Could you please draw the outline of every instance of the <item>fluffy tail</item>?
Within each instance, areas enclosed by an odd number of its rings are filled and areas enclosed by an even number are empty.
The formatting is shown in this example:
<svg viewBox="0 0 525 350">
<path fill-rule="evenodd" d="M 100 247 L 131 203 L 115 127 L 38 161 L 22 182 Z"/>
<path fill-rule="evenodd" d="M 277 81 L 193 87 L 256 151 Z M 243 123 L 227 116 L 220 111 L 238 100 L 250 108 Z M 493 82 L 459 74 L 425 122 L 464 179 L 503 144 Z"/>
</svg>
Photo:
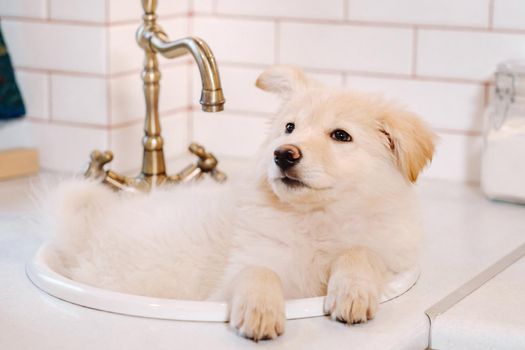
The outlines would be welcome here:
<svg viewBox="0 0 525 350">
<path fill-rule="evenodd" d="M 53 186 L 42 186 L 35 196 L 41 216 L 40 221 L 40 228 L 44 231 L 45 237 L 55 248 L 62 251 L 66 250 L 70 253 L 79 252 L 86 247 L 85 242 L 95 230 L 94 226 L 104 214 L 104 209 L 113 204 L 116 200 L 117 195 L 99 183 L 84 179 L 70 179 Z"/>
</svg>

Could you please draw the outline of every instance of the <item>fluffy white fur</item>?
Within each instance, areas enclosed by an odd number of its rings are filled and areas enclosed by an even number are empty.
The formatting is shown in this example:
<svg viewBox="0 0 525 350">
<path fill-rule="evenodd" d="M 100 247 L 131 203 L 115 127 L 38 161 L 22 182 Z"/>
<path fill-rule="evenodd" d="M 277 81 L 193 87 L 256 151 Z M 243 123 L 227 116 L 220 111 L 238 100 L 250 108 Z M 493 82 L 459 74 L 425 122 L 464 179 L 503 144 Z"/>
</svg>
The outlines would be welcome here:
<svg viewBox="0 0 525 350">
<path fill-rule="evenodd" d="M 221 185 L 209 182 L 160 188 L 147 194 L 134 195 L 113 192 L 100 184 L 84 180 L 69 181 L 60 185 L 51 198 L 55 236 L 52 243 L 57 252 L 62 273 L 75 280 L 111 290 L 158 297 L 204 300 L 228 300 L 231 308 L 230 323 L 241 335 L 257 340 L 276 337 L 284 331 L 284 299 L 327 295 L 325 309 L 335 319 L 349 323 L 363 322 L 374 317 L 380 293 L 389 277 L 417 263 L 421 232 L 417 201 L 411 185 L 432 155 L 434 136 L 420 120 L 409 112 L 376 98 L 352 92 L 329 89 L 311 81 L 300 70 L 290 67 L 274 67 L 263 73 L 256 82 L 258 87 L 281 95 L 284 104 L 274 121 L 267 141 L 262 148 L 253 175 L 240 184 Z M 293 188 L 282 181 L 284 174 L 274 162 L 274 149 L 285 144 L 293 144 L 301 150 L 302 160 L 285 173 L 303 184 Z M 334 129 L 343 129 L 352 136 L 353 142 L 337 142 L 329 136 Z M 296 123 L 292 133 L 285 133 L 285 125 L 290 122 Z"/>
</svg>

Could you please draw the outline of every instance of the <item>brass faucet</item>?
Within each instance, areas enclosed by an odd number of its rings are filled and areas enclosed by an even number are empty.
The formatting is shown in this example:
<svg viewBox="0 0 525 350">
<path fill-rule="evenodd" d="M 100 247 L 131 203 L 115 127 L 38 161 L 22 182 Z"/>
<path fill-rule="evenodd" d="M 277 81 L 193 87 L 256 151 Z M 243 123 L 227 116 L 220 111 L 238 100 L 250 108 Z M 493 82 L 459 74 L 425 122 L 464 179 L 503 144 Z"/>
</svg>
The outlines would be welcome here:
<svg viewBox="0 0 525 350">
<path fill-rule="evenodd" d="M 153 187 L 167 183 L 178 183 L 201 177 L 205 174 L 209 174 L 218 181 L 224 181 L 227 177 L 216 168 L 218 161 L 213 155 L 197 144 L 191 144 L 188 149 L 199 158 L 197 163 L 189 165 L 176 175 L 168 176 L 166 170 L 158 108 L 160 72 L 158 68 L 157 52 L 167 58 L 174 58 L 191 53 L 196 62 L 199 69 L 202 82 L 202 92 L 200 102 L 204 112 L 222 112 L 225 101 L 222 90 L 217 65 L 212 52 L 208 46 L 202 39 L 195 37 L 189 37 L 170 42 L 167 36 L 162 29 L 156 22 L 157 16 L 155 12 L 157 5 L 157 0 L 142 0 L 142 5 L 144 10 L 143 21 L 136 34 L 137 43 L 145 52 L 144 67 L 142 73 L 143 86 L 146 104 L 146 118 L 144 128 L 145 135 L 142 140 L 144 153 L 141 173 L 135 177 L 128 177 L 118 174 L 111 170 L 104 170 L 104 166 L 113 159 L 113 154 L 109 151 L 93 151 L 88 169 L 85 173 L 85 177 L 98 179 L 115 189 L 128 191 L 147 190 Z"/>
</svg>

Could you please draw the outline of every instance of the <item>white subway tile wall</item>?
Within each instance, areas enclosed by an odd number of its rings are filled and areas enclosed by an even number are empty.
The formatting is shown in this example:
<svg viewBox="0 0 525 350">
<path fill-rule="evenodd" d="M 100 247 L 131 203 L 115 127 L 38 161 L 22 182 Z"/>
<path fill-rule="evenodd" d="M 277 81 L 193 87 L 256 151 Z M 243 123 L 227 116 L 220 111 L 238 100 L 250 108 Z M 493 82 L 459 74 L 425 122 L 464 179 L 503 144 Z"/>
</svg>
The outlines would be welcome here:
<svg viewBox="0 0 525 350">
<path fill-rule="evenodd" d="M 54 20 L 76 21 L 80 21 L 104 23 L 106 19 L 106 0 L 48 0 L 49 2 L 50 18 Z"/>
<path fill-rule="evenodd" d="M 132 124 L 110 130 L 109 148 L 113 150 L 115 157 L 112 163 L 112 168 L 116 169 L 120 172 L 128 172 L 134 176 L 141 165 L 143 154 L 142 141 L 144 123 L 141 120 Z M 164 154 L 167 159 L 172 158 L 180 154 L 187 146 L 187 111 L 180 111 L 161 117 L 162 131 L 164 139 Z"/>
<path fill-rule="evenodd" d="M 304 69 L 311 78 L 328 86 L 335 87 L 343 87 L 345 79 L 345 74 L 336 72 L 329 73 L 323 72 L 322 73 L 316 70 L 308 69 Z"/>
<path fill-rule="evenodd" d="M 32 124 L 33 128 L 33 134 L 36 138 L 36 144 L 40 145 L 39 150 L 39 156 L 41 164 L 47 169 L 57 171 L 73 172 L 77 173 L 85 169 L 89 159 L 90 152 L 94 149 L 106 149 L 108 146 L 108 129 L 87 127 L 80 125 L 76 125 L 42 122 L 36 122 Z"/>
<path fill-rule="evenodd" d="M 198 13 L 207 13 L 211 14 L 214 10 L 216 5 L 216 0 L 193 0 L 192 9 L 193 12 Z"/>
<path fill-rule="evenodd" d="M 137 122 L 136 123 L 111 130 L 110 135 L 109 146 L 114 154 L 114 159 L 111 163 L 111 167 L 114 169 L 118 169 L 119 172 L 125 172 L 140 168 L 142 156 L 142 149 L 141 140 L 143 133 L 143 123 Z"/>
<path fill-rule="evenodd" d="M 159 0 L 159 22 L 172 39 L 190 34 L 200 36 L 208 42 L 218 61 L 227 101 L 225 112 L 214 114 L 202 113 L 199 105 L 200 81 L 197 69 L 185 58 L 169 61 L 161 58 L 162 84 L 160 107 L 168 157 L 183 153 L 190 139 L 202 142 L 216 154 L 243 157 L 253 155 L 264 139 L 268 123 L 279 103 L 276 97 L 256 89 L 253 83 L 260 71 L 273 64 L 298 64 L 315 78 L 327 84 L 383 94 L 419 114 L 435 128 L 440 137 L 435 159 L 424 176 L 476 183 L 479 179 L 479 158 L 482 142 L 483 114 L 495 67 L 501 60 L 525 58 L 525 3 L 521 0 L 402 0 L 398 1 L 380 0 L 183 0 L 177 1 Z M 114 166 L 131 169 L 140 165 L 140 141 L 144 104 L 139 77 L 143 56 L 133 37 L 140 22 L 141 8 L 139 0 L 96 0 L 87 2 L 74 0 L 0 0 L 1 25 L 17 71 L 17 76 L 26 101 L 29 118 L 33 120 L 39 136 L 43 167 L 57 170 L 78 171 L 78 161 L 88 157 L 90 148 L 112 148 L 116 156 Z M 66 151 L 73 156 L 62 158 L 55 136 L 66 131 L 75 145 Z"/>
<path fill-rule="evenodd" d="M 383 96 L 391 100 L 396 101 L 418 114 L 435 128 L 439 130 L 449 130 L 465 132 L 482 132 L 482 115 L 484 107 L 485 86 L 483 84 L 455 83 L 439 81 L 418 80 L 406 78 L 402 79 L 391 79 L 372 77 L 355 76 L 349 75 L 346 79 L 347 86 L 353 89 L 374 93 L 383 90 Z"/>
<path fill-rule="evenodd" d="M 111 126 L 127 124 L 131 122 L 136 122 L 139 120 L 143 120 L 145 104 L 141 78 L 138 74 L 131 74 L 127 75 L 119 76 L 110 79 L 110 112 L 111 118 L 110 122 Z"/>
<path fill-rule="evenodd" d="M 107 101 L 108 92 L 105 79 L 100 77 L 86 76 L 76 76 L 61 74 L 53 74 L 51 77 L 51 91 L 50 89 L 52 118 L 53 120 L 66 122 L 84 124 L 104 126 L 108 124 Z"/>
<path fill-rule="evenodd" d="M 160 83 L 161 89 L 159 99 L 159 109 L 161 114 L 178 109 L 187 109 L 191 92 L 188 87 L 189 79 L 190 79 L 188 66 L 185 62 L 181 61 L 176 61 L 176 65 L 172 66 L 164 66 Z M 139 110 L 142 116 L 144 113 L 145 107 L 142 106 Z M 141 88 L 141 100 L 145 100 Z M 139 82 L 139 87 L 142 85 Z"/>
<path fill-rule="evenodd" d="M 165 156 L 169 159 L 179 155 L 183 152 L 186 152 L 188 146 L 191 141 L 188 136 L 187 130 L 188 126 L 188 115 L 187 111 L 174 111 L 176 112 L 168 113 L 161 117 L 162 127 L 162 131 L 165 143 L 164 150 Z M 180 169 L 167 169 L 171 172 Z"/>
<path fill-rule="evenodd" d="M 137 0 L 104 0 L 108 6 L 108 12 L 107 16 L 111 23 L 120 22 L 136 22 L 143 14 L 141 1 Z M 189 10 L 189 0 L 165 0 L 163 1 L 158 1 L 158 5 L 157 12 L 161 19 L 178 15 L 186 15 Z M 78 0 L 82 2 L 86 0 Z"/>
<path fill-rule="evenodd" d="M 254 20 L 223 18 L 218 18 L 207 16 L 194 16 L 192 26 L 193 30 L 191 34 L 204 38 L 212 49 L 217 59 L 218 63 L 225 62 L 271 64 L 274 62 L 274 52 L 275 28 L 274 23 L 270 20 Z"/>
<path fill-rule="evenodd" d="M 264 140 L 270 123 L 269 118 L 252 115 L 245 113 L 239 113 L 223 112 L 222 115 L 216 116 L 212 114 L 199 111 L 193 114 L 193 138 L 195 141 L 205 145 L 216 154 L 237 157 L 253 157 Z"/>
<path fill-rule="evenodd" d="M 119 24 L 110 26 L 108 31 L 109 39 L 108 49 L 109 51 L 109 73 L 112 74 L 122 73 L 140 70 L 144 57 L 143 49 L 139 48 L 136 42 L 135 35 L 137 29 L 140 22 L 136 20 L 136 23 Z"/>
<path fill-rule="evenodd" d="M 290 23 L 282 22 L 280 28 L 279 63 L 290 64 L 297 64 L 306 67 L 330 70 L 351 71 L 367 71 L 385 73 L 409 74 L 412 66 L 413 49 L 412 40 L 413 34 L 411 29 L 386 27 L 366 27 L 368 26 L 299 23 Z"/>
<path fill-rule="evenodd" d="M 348 18 L 352 20 L 376 22 L 401 23 L 427 25 L 448 25 L 480 27 L 487 28 L 490 10 L 489 0 L 398 0 L 394 1 L 388 0 L 350 0 L 348 7 Z"/>
<path fill-rule="evenodd" d="M 344 15 L 344 6 L 345 0 L 325 0 L 321 1 L 315 0 L 276 0 L 256 1 L 234 0 L 222 0 L 217 2 L 217 13 L 221 14 L 236 15 L 242 15 L 270 17 L 292 17 L 302 19 L 306 18 L 317 19 L 343 19 Z"/>
<path fill-rule="evenodd" d="M 115 74 L 137 72 L 141 71 L 144 58 L 144 51 L 138 47 L 135 36 L 137 29 L 140 24 L 138 17 L 135 21 L 114 24 L 109 26 L 109 42 L 108 46 L 110 67 L 109 68 L 109 74 Z M 186 18 L 178 17 L 173 19 L 161 20 L 162 27 L 171 38 L 180 38 L 186 36 L 188 23 Z M 159 55 L 159 63 L 161 64 L 169 62 Z"/>
<path fill-rule="evenodd" d="M 136 169 L 142 160 L 141 143 L 144 115 L 144 99 L 140 74 L 144 57 L 143 51 L 136 46 L 135 33 L 141 21 L 142 9 L 140 1 L 118 0 L 69 1 L 59 0 L 0 0 L 1 27 L 16 71 L 16 75 L 26 104 L 27 116 L 33 123 L 35 137 L 39 146 L 41 166 L 45 169 L 70 172 L 82 171 L 92 149 L 112 149 L 115 154 L 114 166 L 125 170 Z M 167 157 L 172 157 L 184 151 L 188 140 L 189 81 L 188 59 L 172 61 L 159 58 L 162 71 L 160 106 L 163 128 L 170 140 L 165 140 Z M 166 32 L 173 38 L 185 36 L 188 31 L 189 0 L 179 1 L 159 1 L 159 19 Z"/>
<path fill-rule="evenodd" d="M 425 177 L 453 180 L 461 180 L 471 182 L 479 182 L 480 172 L 480 160 L 483 141 L 481 136 L 476 135 L 449 133 L 438 133 L 439 139 L 435 154 L 431 165 L 424 174 Z"/>
<path fill-rule="evenodd" d="M 422 76 L 445 77 L 485 81 L 490 79 L 497 64 L 503 60 L 525 58 L 525 34 L 484 32 L 429 30 L 420 30 L 418 35 L 417 56 L 418 54 L 417 74 Z"/>
<path fill-rule="evenodd" d="M 227 111 L 248 111 L 251 113 L 267 113 L 268 115 L 273 112 L 278 108 L 278 102 L 275 95 L 267 93 L 263 93 L 255 86 L 255 82 L 261 71 L 261 68 L 241 67 L 231 67 L 227 65 L 222 65 L 220 69 L 222 87 L 227 95 Z M 198 103 L 202 88 L 199 72 L 195 68 L 193 76 L 193 99 L 196 109 L 199 109 Z"/>
<path fill-rule="evenodd" d="M 0 17 L 9 16 L 31 18 L 38 18 L 45 19 L 48 15 L 47 0 L 0 0 Z"/>
<path fill-rule="evenodd" d="M 22 94 L 27 114 L 33 118 L 44 119 L 44 120 L 49 118 L 49 100 L 50 102 L 48 86 L 49 88 L 49 75 L 45 73 L 36 72 L 24 70 L 18 70 L 16 74 L 17 81 Z"/>
<path fill-rule="evenodd" d="M 222 88 L 227 92 L 227 111 L 232 111 L 238 113 L 244 113 L 250 115 L 256 115 L 260 116 L 264 114 L 269 117 L 279 108 L 280 103 L 279 98 L 275 95 L 267 92 L 263 92 L 255 86 L 255 82 L 264 67 L 252 67 L 240 66 L 233 64 L 223 64 L 220 68 Z M 321 73 L 313 71 L 308 71 L 308 74 L 318 81 L 330 86 L 338 87 L 343 86 L 343 74 Z M 197 69 L 193 70 L 193 96 L 191 100 L 195 109 L 201 109 L 198 103 L 200 96 L 202 87 L 199 73 Z"/>
<path fill-rule="evenodd" d="M 145 110 L 145 102 L 141 77 L 137 74 L 129 74 L 112 78 L 110 79 L 110 95 L 111 125 L 116 126 L 144 120 Z M 161 87 L 159 101 L 159 110 L 162 115 L 165 112 L 170 112 L 176 109 L 186 109 L 188 105 L 188 90 L 187 65 L 180 61 L 178 65 L 165 67 L 162 71 L 162 75 L 160 83 Z"/>
<path fill-rule="evenodd" d="M 494 28 L 511 29 L 525 29 L 525 1 L 521 0 L 495 0 L 494 9 L 493 24 Z"/>
<path fill-rule="evenodd" d="M 216 148 L 215 153 L 240 156 L 252 154 L 261 139 L 264 118 L 271 118 L 272 111 L 277 109 L 278 103 L 253 87 L 252 82 L 260 71 L 270 64 L 293 64 L 301 66 L 314 77 L 328 85 L 341 86 L 381 94 L 400 103 L 421 116 L 439 133 L 440 139 L 434 161 L 424 176 L 460 181 L 479 182 L 479 157 L 482 145 L 483 114 L 496 65 L 503 60 L 525 58 L 525 16 L 523 0 L 467 0 L 457 1 L 409 0 L 393 1 L 385 0 L 297 1 L 293 0 L 267 1 L 216 0 L 212 2 L 196 0 L 192 19 L 194 32 L 209 40 L 219 62 L 224 82 L 227 112 L 214 116 L 199 112 L 193 114 L 193 137 Z M 194 75 L 193 87 L 194 102 L 199 94 L 198 76 Z M 232 26 L 233 22 L 242 22 L 242 26 Z"/>
<path fill-rule="evenodd" d="M 29 67 L 38 69 L 99 74 L 104 74 L 107 70 L 105 52 L 107 38 L 104 28 L 99 26 L 80 25 L 75 23 L 67 24 L 48 22 L 38 22 L 8 18 L 2 20 L 2 28 L 11 57 L 16 66 Z"/>
</svg>

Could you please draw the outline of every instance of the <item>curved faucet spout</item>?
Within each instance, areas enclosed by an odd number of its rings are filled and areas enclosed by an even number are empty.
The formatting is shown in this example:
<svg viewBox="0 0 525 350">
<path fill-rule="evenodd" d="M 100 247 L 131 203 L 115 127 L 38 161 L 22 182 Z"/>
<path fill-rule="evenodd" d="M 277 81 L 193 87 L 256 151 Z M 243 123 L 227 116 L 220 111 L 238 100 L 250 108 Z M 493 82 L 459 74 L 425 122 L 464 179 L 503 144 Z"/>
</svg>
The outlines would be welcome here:
<svg viewBox="0 0 525 350">
<path fill-rule="evenodd" d="M 134 192 L 138 190 L 147 190 L 168 183 L 178 183 L 199 178 L 207 174 L 218 181 L 224 181 L 226 176 L 216 168 L 218 161 L 213 155 L 197 145 L 190 146 L 190 151 L 199 157 L 199 161 L 187 167 L 177 174 L 172 176 L 167 175 L 163 146 L 164 142 L 161 133 L 161 126 L 159 114 L 159 98 L 161 74 L 158 65 L 157 53 L 169 58 L 175 58 L 188 53 L 192 54 L 199 68 L 202 82 L 202 93 L 200 102 L 204 111 L 209 112 L 217 112 L 222 110 L 225 102 L 221 86 L 217 65 L 213 54 L 209 47 L 202 39 L 195 37 L 189 37 L 171 42 L 160 26 L 156 24 L 157 17 L 156 13 L 157 0 L 142 0 L 144 13 L 141 24 L 136 33 L 137 44 L 144 50 L 144 61 L 141 75 L 145 100 L 145 112 L 144 135 L 142 139 L 143 151 L 142 169 L 140 174 L 135 177 L 123 176 L 111 170 L 104 170 L 105 165 L 113 159 L 113 153 L 94 151 L 91 156 L 91 162 L 85 174 L 88 178 L 101 179 L 107 185 L 116 190 L 122 190 Z"/>
<path fill-rule="evenodd" d="M 189 37 L 173 41 L 168 41 L 166 36 L 163 32 L 155 31 L 150 37 L 149 41 L 152 50 L 159 53 L 167 58 L 175 58 L 186 54 L 191 53 L 197 63 L 200 73 L 202 84 L 202 90 L 200 102 L 204 111 L 209 112 L 213 112 L 222 111 L 225 101 L 222 90 L 218 69 L 213 53 L 205 41 L 197 37 Z"/>
</svg>

